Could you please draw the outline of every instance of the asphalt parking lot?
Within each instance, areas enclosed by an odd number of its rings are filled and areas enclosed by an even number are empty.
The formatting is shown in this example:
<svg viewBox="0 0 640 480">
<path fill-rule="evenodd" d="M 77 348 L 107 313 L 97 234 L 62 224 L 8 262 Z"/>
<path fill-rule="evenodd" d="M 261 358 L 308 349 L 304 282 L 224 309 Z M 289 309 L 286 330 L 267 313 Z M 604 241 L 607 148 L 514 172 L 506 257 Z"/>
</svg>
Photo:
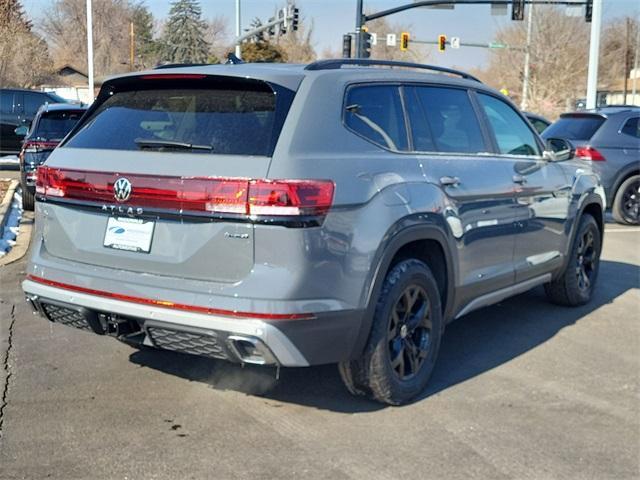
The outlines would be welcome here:
<svg viewBox="0 0 640 480">
<path fill-rule="evenodd" d="M 49 323 L 32 315 L 19 288 L 25 267 L 25 259 L 0 268 L 0 470 L 0 478 L 130 478 L 385 478 L 516 478 L 619 479 L 640 477 L 640 229 L 608 224 L 597 293 L 591 304 L 575 310 L 548 305 L 540 288 L 462 318 L 447 329 L 439 362 L 427 393 L 412 405 L 394 408 L 351 397 L 342 386 L 335 366 L 283 370 L 277 383 L 272 370 L 239 367 L 195 357 L 150 350 L 138 350 L 117 341 Z"/>
</svg>

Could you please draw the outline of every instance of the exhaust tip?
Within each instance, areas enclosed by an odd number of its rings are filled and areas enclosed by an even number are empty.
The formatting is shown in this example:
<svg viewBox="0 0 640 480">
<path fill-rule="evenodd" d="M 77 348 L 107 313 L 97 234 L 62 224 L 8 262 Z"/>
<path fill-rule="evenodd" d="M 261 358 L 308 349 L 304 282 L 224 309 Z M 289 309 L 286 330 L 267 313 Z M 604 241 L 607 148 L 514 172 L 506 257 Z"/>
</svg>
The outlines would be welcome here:
<svg viewBox="0 0 640 480">
<path fill-rule="evenodd" d="M 232 335 L 227 338 L 227 343 L 230 349 L 242 363 L 261 365 L 277 365 L 278 361 L 268 347 L 258 338 L 236 335 Z"/>
</svg>

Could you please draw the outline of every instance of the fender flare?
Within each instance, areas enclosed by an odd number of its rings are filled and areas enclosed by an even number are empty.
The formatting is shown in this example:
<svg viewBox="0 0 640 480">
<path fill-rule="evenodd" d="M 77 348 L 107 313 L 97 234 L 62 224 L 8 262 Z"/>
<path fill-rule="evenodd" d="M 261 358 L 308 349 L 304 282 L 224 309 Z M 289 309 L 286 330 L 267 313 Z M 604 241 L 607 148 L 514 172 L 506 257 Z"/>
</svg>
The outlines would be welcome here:
<svg viewBox="0 0 640 480">
<path fill-rule="evenodd" d="M 438 225 L 432 222 L 424 223 L 424 220 L 406 218 L 393 226 L 385 236 L 387 240 L 382 243 L 376 255 L 375 267 L 363 295 L 365 307 L 357 339 L 352 354 L 352 360 L 360 357 L 368 341 L 373 321 L 373 317 L 379 294 L 382 288 L 383 282 L 395 255 L 406 245 L 415 241 L 426 240 L 432 240 L 437 241 L 444 253 L 447 277 L 446 294 L 446 304 L 443 309 L 444 325 L 451 316 L 451 310 L 454 304 L 454 288 L 455 282 L 454 263 L 450 238 L 444 225 Z M 419 225 L 416 221 L 420 221 Z"/>
<path fill-rule="evenodd" d="M 558 269 L 553 276 L 554 280 L 565 271 L 570 260 L 569 255 L 573 246 L 579 223 L 587 207 L 590 205 L 596 204 L 600 207 L 602 218 L 600 219 L 595 219 L 599 224 L 602 234 L 601 240 L 604 241 L 605 211 L 605 207 L 602 201 L 602 197 L 593 191 L 586 195 L 578 208 L 570 229 L 569 236 L 570 241 L 567 244 L 567 249 L 564 256 L 564 260 L 562 264 Z"/>
</svg>

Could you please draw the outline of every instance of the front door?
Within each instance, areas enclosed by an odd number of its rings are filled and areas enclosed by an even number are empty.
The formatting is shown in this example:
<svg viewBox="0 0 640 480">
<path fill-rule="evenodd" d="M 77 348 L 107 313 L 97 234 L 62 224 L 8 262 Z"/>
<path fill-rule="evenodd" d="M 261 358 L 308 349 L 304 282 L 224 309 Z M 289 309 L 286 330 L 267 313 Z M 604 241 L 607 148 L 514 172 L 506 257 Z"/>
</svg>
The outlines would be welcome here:
<svg viewBox="0 0 640 480">
<path fill-rule="evenodd" d="M 571 198 L 571 184 L 560 165 L 543 159 L 541 145 L 537 137 L 526 122 L 516 110 L 506 102 L 493 95 L 478 93 L 477 97 L 491 127 L 497 150 L 503 160 L 508 166 L 515 197 L 515 218 L 517 233 L 515 243 L 514 263 L 517 283 L 543 275 L 562 265 L 568 234 L 568 217 Z"/>
</svg>

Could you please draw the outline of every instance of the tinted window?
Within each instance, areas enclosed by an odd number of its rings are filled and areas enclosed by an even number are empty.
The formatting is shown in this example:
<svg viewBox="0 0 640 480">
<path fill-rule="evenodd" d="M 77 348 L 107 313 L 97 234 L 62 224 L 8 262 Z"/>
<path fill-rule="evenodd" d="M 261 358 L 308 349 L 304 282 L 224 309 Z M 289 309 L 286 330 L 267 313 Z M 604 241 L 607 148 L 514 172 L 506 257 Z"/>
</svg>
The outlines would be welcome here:
<svg viewBox="0 0 640 480">
<path fill-rule="evenodd" d="M 211 88 L 202 88 L 200 82 L 197 88 L 165 88 L 116 92 L 103 102 L 75 135 L 65 144 L 70 147 L 127 150 L 153 150 L 174 151 L 178 150 L 205 153 L 256 155 L 271 155 L 292 99 L 292 92 L 282 89 L 278 96 L 265 82 L 239 81 L 222 84 L 218 82 L 212 84 Z M 276 119 L 276 102 L 281 113 Z"/>
<path fill-rule="evenodd" d="M 625 134 L 638 138 L 640 138 L 640 117 L 635 117 L 627 120 L 621 130 Z"/>
<path fill-rule="evenodd" d="M 68 132 L 74 127 L 85 111 L 61 111 L 43 112 L 31 136 L 47 140 L 60 140 L 65 137 Z"/>
<path fill-rule="evenodd" d="M 540 155 L 540 151 L 533 132 L 519 114 L 509 105 L 503 101 L 492 96 L 483 94 L 479 94 L 480 103 L 483 107 L 494 132 L 499 151 L 501 154 L 522 155 Z"/>
<path fill-rule="evenodd" d="M 563 138 L 571 140 L 589 140 L 596 132 L 604 122 L 604 118 L 598 115 L 578 115 L 574 116 L 564 116 L 547 128 L 544 133 L 544 138 Z"/>
<path fill-rule="evenodd" d="M 7 114 L 11 114 L 13 110 L 13 92 L 7 91 L 0 91 L 0 112 Z"/>
<path fill-rule="evenodd" d="M 30 116 L 34 116 L 37 111 L 41 105 L 50 100 L 46 96 L 42 94 L 32 93 L 24 93 L 24 111 L 26 115 Z"/>
<path fill-rule="evenodd" d="M 346 104 L 345 123 L 352 131 L 383 147 L 395 150 L 407 150 L 408 143 L 403 111 L 398 88 L 394 86 L 369 86 L 353 87 L 348 90 Z"/>
<path fill-rule="evenodd" d="M 532 119 L 530 118 L 529 120 L 538 133 L 542 133 L 548 126 L 549 125 L 545 122 L 541 120 L 537 119 Z"/>
<path fill-rule="evenodd" d="M 427 124 L 427 128 L 430 132 L 435 150 L 442 152 L 475 153 L 486 151 L 480 127 L 466 90 L 435 87 L 416 87 L 415 90 Z M 423 141 L 424 133 L 421 133 L 416 142 L 416 149 L 432 150 L 428 141 Z M 426 130 L 423 126 L 417 124 L 414 128 Z"/>
</svg>

